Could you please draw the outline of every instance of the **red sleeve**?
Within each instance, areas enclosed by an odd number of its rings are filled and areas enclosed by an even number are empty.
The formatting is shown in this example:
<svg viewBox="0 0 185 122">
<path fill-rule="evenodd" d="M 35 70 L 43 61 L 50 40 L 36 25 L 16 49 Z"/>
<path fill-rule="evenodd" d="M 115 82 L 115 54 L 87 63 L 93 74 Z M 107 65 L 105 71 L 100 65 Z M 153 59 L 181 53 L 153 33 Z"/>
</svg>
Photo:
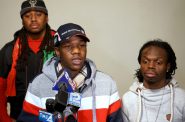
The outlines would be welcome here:
<svg viewBox="0 0 185 122">
<path fill-rule="evenodd" d="M 5 93 L 6 87 L 6 80 L 4 78 L 0 77 L 0 122 L 12 122 L 12 121 L 8 114 L 7 113 L 7 101 Z"/>
</svg>

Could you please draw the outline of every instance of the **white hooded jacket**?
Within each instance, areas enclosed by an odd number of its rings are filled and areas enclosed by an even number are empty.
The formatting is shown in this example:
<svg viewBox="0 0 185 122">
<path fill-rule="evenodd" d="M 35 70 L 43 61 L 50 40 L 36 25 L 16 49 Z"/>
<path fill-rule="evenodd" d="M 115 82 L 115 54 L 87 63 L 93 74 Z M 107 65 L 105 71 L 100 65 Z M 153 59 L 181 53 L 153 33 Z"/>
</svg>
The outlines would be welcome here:
<svg viewBox="0 0 185 122">
<path fill-rule="evenodd" d="M 84 84 L 86 84 L 82 91 L 80 93 L 82 98 L 81 99 L 81 106 L 77 112 L 77 116 L 78 122 L 123 122 L 122 118 L 121 109 L 121 102 L 117 89 L 116 82 L 108 75 L 98 70 L 97 69 L 94 63 L 90 59 L 86 59 L 86 64 L 87 62 L 91 71 L 90 73 L 90 77 L 86 79 Z M 51 89 L 60 76 L 58 77 L 57 78 L 56 68 L 56 64 L 58 64 L 57 58 L 50 58 L 44 65 L 43 69 L 43 73 L 37 76 L 29 86 L 25 99 L 23 106 L 23 110 L 21 114 L 18 119 L 19 121 L 17 122 L 38 122 L 39 117 L 39 110 L 47 109 L 45 104 L 47 99 L 51 98 L 55 99 L 55 96 L 58 92 Z"/>
<path fill-rule="evenodd" d="M 185 122 L 185 91 L 179 87 L 176 80 L 172 79 L 166 86 L 160 89 L 155 90 L 147 89 L 142 85 L 144 84 L 137 81 L 135 81 L 129 89 L 129 91 L 123 95 L 122 101 L 123 103 L 123 110 L 124 122 Z"/>
</svg>

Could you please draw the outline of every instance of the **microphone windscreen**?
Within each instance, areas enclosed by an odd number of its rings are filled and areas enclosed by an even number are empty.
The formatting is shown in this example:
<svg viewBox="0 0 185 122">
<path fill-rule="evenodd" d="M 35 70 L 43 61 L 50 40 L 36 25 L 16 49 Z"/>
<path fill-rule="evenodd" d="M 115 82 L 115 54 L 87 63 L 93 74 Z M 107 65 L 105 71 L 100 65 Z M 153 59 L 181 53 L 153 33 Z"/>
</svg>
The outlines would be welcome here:
<svg viewBox="0 0 185 122">
<path fill-rule="evenodd" d="M 46 107 L 46 110 L 51 113 L 53 113 L 55 111 L 54 108 L 54 99 L 49 98 L 49 99 L 46 100 L 46 105 L 45 103 Z"/>
</svg>

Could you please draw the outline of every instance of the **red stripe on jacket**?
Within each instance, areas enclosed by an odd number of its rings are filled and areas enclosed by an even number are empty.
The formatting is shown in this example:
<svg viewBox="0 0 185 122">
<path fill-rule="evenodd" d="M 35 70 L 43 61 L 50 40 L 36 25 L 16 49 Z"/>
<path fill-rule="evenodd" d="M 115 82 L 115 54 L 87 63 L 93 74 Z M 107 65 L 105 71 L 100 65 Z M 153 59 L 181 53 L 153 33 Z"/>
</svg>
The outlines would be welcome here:
<svg viewBox="0 0 185 122">
<path fill-rule="evenodd" d="M 96 109 L 96 116 L 97 122 L 106 122 L 108 117 L 112 115 L 110 114 L 112 114 L 117 111 L 121 108 L 121 101 L 120 99 L 118 100 L 110 105 L 109 104 L 109 108 L 104 108 Z M 79 110 L 78 113 L 78 121 L 81 122 L 89 122 L 93 121 L 93 110 L 91 109 L 87 109 L 89 110 Z M 25 101 L 24 100 L 23 109 L 24 111 L 28 113 L 30 113 L 36 116 L 40 115 L 39 114 L 39 110 L 41 110 L 41 108 L 39 108 L 39 107 L 29 103 Z"/>
<path fill-rule="evenodd" d="M 121 100 L 119 98 L 119 100 L 110 105 L 108 114 L 110 115 L 111 114 L 115 112 L 119 109 L 121 108 Z"/>
<path fill-rule="evenodd" d="M 43 110 L 42 109 L 36 106 L 25 101 L 24 100 L 23 106 L 23 110 L 28 113 L 30 113 L 36 116 L 40 115 L 39 114 L 39 110 Z"/>
<path fill-rule="evenodd" d="M 119 100 L 115 102 L 109 106 L 109 108 L 96 109 L 96 116 L 97 122 L 106 122 L 108 116 L 109 116 L 113 113 L 117 111 L 121 108 L 121 101 Z M 78 111 L 78 121 L 81 122 L 88 122 L 93 121 L 93 110 L 91 109 L 89 110 L 82 110 Z"/>
</svg>

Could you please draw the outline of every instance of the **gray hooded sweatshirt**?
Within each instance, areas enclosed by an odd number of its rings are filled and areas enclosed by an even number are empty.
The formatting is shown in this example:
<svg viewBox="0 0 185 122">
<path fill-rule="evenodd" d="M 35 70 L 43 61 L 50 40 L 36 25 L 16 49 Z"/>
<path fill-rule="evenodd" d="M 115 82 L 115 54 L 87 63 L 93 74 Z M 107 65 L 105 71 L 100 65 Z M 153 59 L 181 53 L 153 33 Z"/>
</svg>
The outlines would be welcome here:
<svg viewBox="0 0 185 122">
<path fill-rule="evenodd" d="M 81 101 L 81 106 L 79 109 L 77 113 L 77 118 L 78 122 L 123 122 L 122 118 L 121 109 L 121 102 L 117 89 L 116 82 L 108 75 L 97 70 L 95 65 L 91 60 L 87 59 L 86 61 L 89 65 L 89 69 L 91 70 L 90 77 L 85 80 L 86 87 L 84 89 L 81 93 L 82 98 Z M 57 92 L 51 89 L 60 76 L 58 78 L 55 70 L 57 62 L 56 58 L 51 58 L 51 59 L 47 61 L 44 65 L 43 69 L 43 73 L 37 76 L 29 86 L 25 99 L 23 107 L 23 110 L 19 118 L 20 121 L 33 122 L 37 122 L 38 118 L 39 110 L 47 108 L 45 107 L 46 99 L 50 98 L 54 99 Z"/>
<path fill-rule="evenodd" d="M 123 110 L 124 122 L 185 122 L 185 91 L 179 87 L 176 80 L 172 79 L 169 84 L 164 87 L 160 89 L 155 90 L 147 89 L 142 85 L 144 84 L 137 81 L 135 81 L 129 89 L 129 91 L 124 94 L 122 100 L 123 106 Z"/>
</svg>

